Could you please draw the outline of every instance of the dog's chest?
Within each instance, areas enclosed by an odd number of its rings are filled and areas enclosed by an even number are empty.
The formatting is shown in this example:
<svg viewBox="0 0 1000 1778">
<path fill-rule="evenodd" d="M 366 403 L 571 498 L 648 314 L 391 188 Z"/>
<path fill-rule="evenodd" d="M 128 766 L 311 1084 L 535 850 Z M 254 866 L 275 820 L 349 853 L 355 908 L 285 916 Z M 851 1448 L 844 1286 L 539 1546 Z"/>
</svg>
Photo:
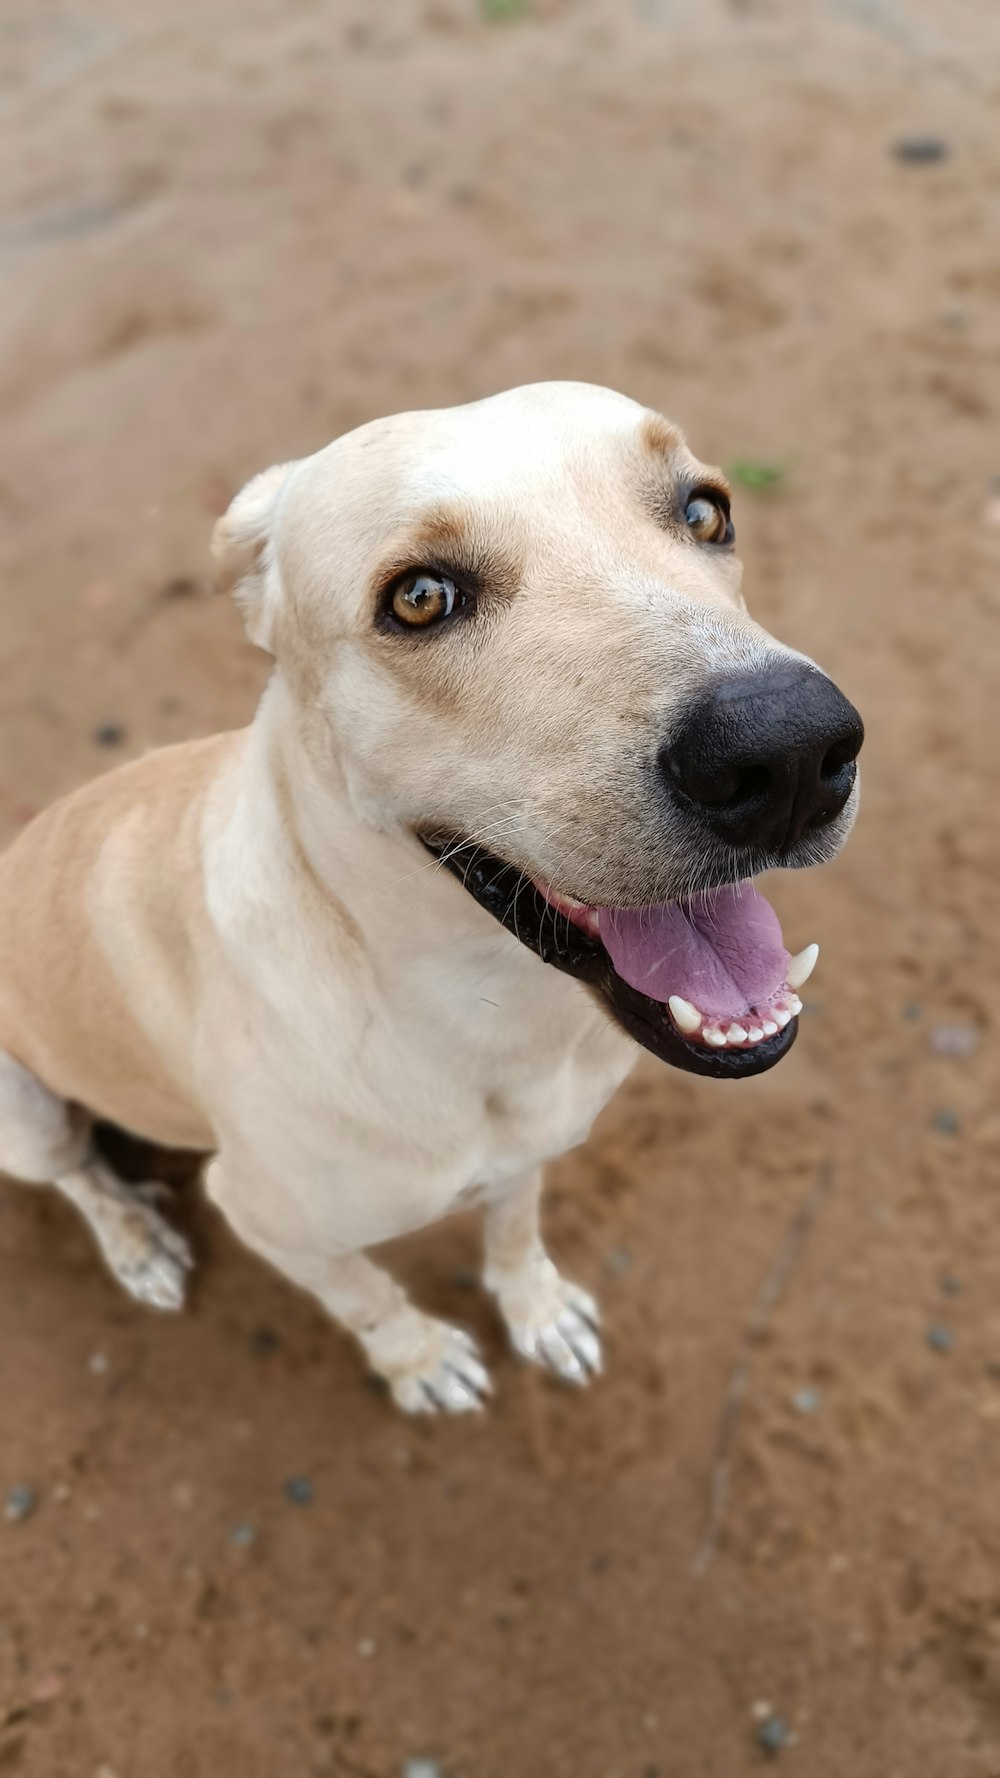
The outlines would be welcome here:
<svg viewBox="0 0 1000 1778">
<path fill-rule="evenodd" d="M 525 1007 L 516 1042 L 470 1043 L 465 1052 L 462 1088 L 442 1111 L 450 1112 L 453 1165 L 443 1172 L 439 1186 L 458 1204 L 486 1196 L 584 1140 L 594 1120 L 627 1074 L 635 1051 L 603 1017 L 586 1007 L 583 1016 L 565 1023 L 532 1019 Z"/>
</svg>

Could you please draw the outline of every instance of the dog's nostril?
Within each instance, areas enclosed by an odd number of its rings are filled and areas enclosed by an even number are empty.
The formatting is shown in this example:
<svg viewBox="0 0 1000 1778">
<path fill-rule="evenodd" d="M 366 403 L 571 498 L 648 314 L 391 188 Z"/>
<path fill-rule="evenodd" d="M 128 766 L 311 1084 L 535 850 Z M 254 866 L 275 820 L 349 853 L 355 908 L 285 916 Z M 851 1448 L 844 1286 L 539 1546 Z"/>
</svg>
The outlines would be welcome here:
<svg viewBox="0 0 1000 1778">
<path fill-rule="evenodd" d="M 768 767 L 762 764 L 725 766 L 714 763 L 700 770 L 688 764 L 684 769 L 672 758 L 668 757 L 668 769 L 671 777 L 686 796 L 703 807 L 720 810 L 738 809 L 767 794 L 771 776 Z"/>
<path fill-rule="evenodd" d="M 759 763 L 746 768 L 740 773 L 736 787 L 726 806 L 737 808 L 754 802 L 766 796 L 770 788 L 771 774 L 767 766 Z"/>
<path fill-rule="evenodd" d="M 820 770 L 820 777 L 823 782 L 832 782 L 838 779 L 844 774 L 845 768 L 853 768 L 858 749 L 858 742 L 852 737 L 847 737 L 832 745 L 825 755 Z"/>
</svg>

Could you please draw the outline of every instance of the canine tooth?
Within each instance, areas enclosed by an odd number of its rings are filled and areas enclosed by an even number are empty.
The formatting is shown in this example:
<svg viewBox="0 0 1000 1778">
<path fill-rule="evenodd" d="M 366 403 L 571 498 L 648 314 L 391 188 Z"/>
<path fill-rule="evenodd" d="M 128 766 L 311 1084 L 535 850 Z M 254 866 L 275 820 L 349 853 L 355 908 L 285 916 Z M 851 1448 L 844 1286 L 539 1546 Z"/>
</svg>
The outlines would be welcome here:
<svg viewBox="0 0 1000 1778">
<path fill-rule="evenodd" d="M 790 1012 L 783 1009 L 776 1009 L 774 1015 L 775 1020 L 779 1029 L 784 1029 L 790 1021 L 792 1016 Z"/>
<path fill-rule="evenodd" d="M 747 1036 L 747 1032 L 744 1027 L 734 1022 L 730 1026 L 726 1034 L 726 1039 L 728 1043 L 738 1043 L 746 1041 Z"/>
<path fill-rule="evenodd" d="M 763 1024 L 763 1035 L 769 1038 L 776 1034 L 779 1028 L 777 1024 L 772 1020 L 765 1020 Z"/>
<path fill-rule="evenodd" d="M 688 1034 L 692 1034 L 702 1026 L 702 1015 L 695 1006 L 682 997 L 675 995 L 669 998 L 668 1003 L 669 1010 L 675 1022 L 681 1031 Z"/>
<path fill-rule="evenodd" d="M 813 972 L 819 955 L 819 945 L 813 942 L 791 959 L 788 965 L 786 977 L 787 985 L 793 989 L 801 988 Z"/>
<path fill-rule="evenodd" d="M 720 1047 L 724 1046 L 726 1042 L 726 1038 L 722 1031 L 717 1027 L 705 1029 L 702 1034 L 705 1042 L 715 1047 Z"/>
<path fill-rule="evenodd" d="M 755 1026 L 750 1027 L 747 1034 L 750 1042 L 755 1043 L 760 1042 L 763 1038 L 764 1032 L 762 1027 Z"/>
<path fill-rule="evenodd" d="M 790 1000 L 790 1010 L 792 1014 L 796 1016 L 802 1012 L 803 1008 L 803 1004 L 797 995 L 793 994 Z"/>
</svg>

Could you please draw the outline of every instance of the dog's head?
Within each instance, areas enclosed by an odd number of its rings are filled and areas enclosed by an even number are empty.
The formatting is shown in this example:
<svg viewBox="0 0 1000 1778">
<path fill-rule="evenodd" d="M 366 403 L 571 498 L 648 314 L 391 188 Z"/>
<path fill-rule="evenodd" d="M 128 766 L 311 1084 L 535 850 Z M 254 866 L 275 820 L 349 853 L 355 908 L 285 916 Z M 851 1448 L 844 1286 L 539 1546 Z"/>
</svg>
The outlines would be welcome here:
<svg viewBox="0 0 1000 1778">
<path fill-rule="evenodd" d="M 738 1077 L 772 1066 L 795 1040 L 800 987 L 815 950 L 789 960 L 775 916 L 751 884 L 763 869 L 818 863 L 836 854 L 854 819 L 862 728 L 856 711 L 811 661 L 776 642 L 746 614 L 725 478 L 693 457 L 677 427 L 622 396 L 593 386 L 555 383 L 526 387 L 469 406 L 386 418 L 362 427 L 307 460 L 269 470 L 242 490 L 217 528 L 215 551 L 257 643 L 277 656 L 319 757 L 325 752 L 364 822 L 411 831 L 449 867 L 481 905 L 545 960 L 590 982 L 625 1029 L 664 1060 L 699 1073 Z"/>
</svg>

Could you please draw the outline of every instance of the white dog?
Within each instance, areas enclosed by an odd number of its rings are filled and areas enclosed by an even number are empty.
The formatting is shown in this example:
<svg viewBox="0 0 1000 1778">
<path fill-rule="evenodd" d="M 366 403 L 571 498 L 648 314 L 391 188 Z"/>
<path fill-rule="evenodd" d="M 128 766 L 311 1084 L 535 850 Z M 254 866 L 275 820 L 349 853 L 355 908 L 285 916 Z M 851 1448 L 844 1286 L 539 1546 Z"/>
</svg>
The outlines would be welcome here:
<svg viewBox="0 0 1000 1778">
<path fill-rule="evenodd" d="M 421 1312 L 363 1250 L 475 1201 L 485 1206 L 486 1277 L 518 1352 L 579 1383 L 600 1367 L 596 1305 L 547 1258 L 537 1224 L 542 1165 L 583 1137 L 643 1045 L 674 1066 L 734 1079 L 768 1068 L 791 1047 L 814 946 L 790 960 L 774 915 L 749 882 L 760 869 L 818 862 L 836 853 L 854 819 L 861 726 L 855 710 L 810 661 L 775 642 L 745 614 L 725 479 L 694 459 L 676 427 L 619 394 L 583 384 L 527 386 L 469 406 L 376 420 L 302 461 L 267 470 L 241 491 L 217 528 L 214 551 L 256 643 L 275 657 L 272 679 L 249 729 L 160 751 L 86 786 L 35 821 L 0 862 L 0 1166 L 22 1180 L 54 1183 L 86 1216 L 112 1269 L 135 1296 L 162 1309 L 180 1306 L 190 1254 L 144 1193 L 120 1182 L 94 1150 L 92 1120 L 106 1119 L 158 1143 L 212 1151 L 207 1187 L 241 1238 L 319 1300 L 355 1336 L 403 1409 L 478 1408 L 490 1384 L 469 1337 Z"/>
</svg>

